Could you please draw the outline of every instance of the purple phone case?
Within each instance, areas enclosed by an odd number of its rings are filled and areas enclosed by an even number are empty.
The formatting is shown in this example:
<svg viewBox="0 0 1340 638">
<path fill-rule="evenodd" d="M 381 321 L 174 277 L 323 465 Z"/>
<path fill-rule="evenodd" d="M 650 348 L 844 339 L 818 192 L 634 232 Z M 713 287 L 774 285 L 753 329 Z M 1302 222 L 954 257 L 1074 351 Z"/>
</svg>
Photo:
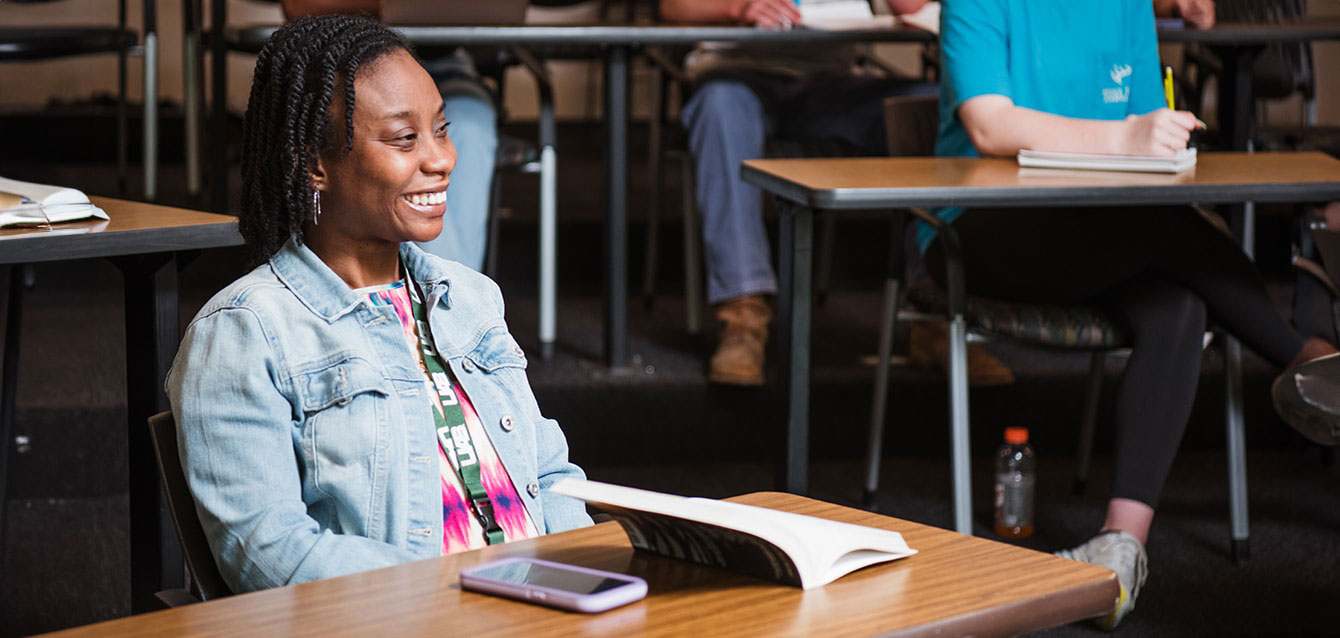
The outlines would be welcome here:
<svg viewBox="0 0 1340 638">
<path fill-rule="evenodd" d="M 600 612 L 645 598 L 647 591 L 647 582 L 639 577 L 533 558 L 513 557 L 493 561 L 464 569 L 460 572 L 460 581 L 463 589 L 493 594 L 535 604 L 588 613 Z M 543 586 L 505 582 L 477 576 L 478 572 L 504 565 L 523 562 L 538 564 L 557 569 L 625 581 L 626 585 L 594 594 L 581 594 Z"/>
</svg>

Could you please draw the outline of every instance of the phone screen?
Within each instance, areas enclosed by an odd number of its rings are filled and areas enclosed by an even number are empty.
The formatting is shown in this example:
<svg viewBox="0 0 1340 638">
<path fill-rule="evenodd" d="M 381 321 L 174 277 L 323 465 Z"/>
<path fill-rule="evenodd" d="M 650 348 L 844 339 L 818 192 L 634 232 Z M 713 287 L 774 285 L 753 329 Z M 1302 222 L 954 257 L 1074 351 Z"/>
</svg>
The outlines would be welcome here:
<svg viewBox="0 0 1340 638">
<path fill-rule="evenodd" d="M 629 581 L 552 567 L 545 565 L 521 561 L 496 566 L 474 572 L 474 577 L 521 585 L 529 585 L 550 588 L 578 594 L 595 594 L 629 584 Z"/>
</svg>

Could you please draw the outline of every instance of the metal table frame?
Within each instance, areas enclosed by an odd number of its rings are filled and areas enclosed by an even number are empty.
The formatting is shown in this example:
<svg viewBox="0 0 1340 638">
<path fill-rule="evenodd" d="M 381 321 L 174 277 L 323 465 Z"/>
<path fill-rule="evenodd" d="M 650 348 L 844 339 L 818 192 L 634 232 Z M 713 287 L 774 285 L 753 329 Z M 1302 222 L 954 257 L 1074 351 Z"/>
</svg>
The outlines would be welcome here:
<svg viewBox="0 0 1340 638">
<path fill-rule="evenodd" d="M 630 355 L 628 343 L 627 224 L 629 99 L 629 66 L 632 55 L 647 45 L 690 45 L 705 41 L 731 42 L 747 45 L 814 45 L 867 42 L 932 43 L 936 37 L 928 32 L 905 27 L 841 31 L 802 29 L 779 31 L 733 26 L 678 26 L 644 25 L 568 26 L 524 25 L 514 26 L 397 27 L 407 39 L 419 46 L 476 46 L 503 45 L 516 47 L 589 46 L 604 60 L 607 159 L 606 163 L 605 290 L 604 352 L 606 364 L 614 370 L 629 367 Z M 223 113 L 224 70 L 222 37 L 213 38 L 214 112 L 216 118 Z M 277 27 L 269 26 L 236 29 L 237 39 L 257 49 Z M 210 151 L 216 174 L 227 163 L 223 148 L 217 144 Z M 226 24 L 225 1 L 213 0 L 213 24 Z M 553 217 L 541 220 L 541 230 L 554 227 Z M 541 299 L 552 298 L 552 285 L 547 298 L 542 284 Z M 542 249 L 542 274 L 545 253 Z M 215 207 L 220 205 L 216 194 Z"/>
<path fill-rule="evenodd" d="M 945 206 L 1038 207 L 1165 204 L 1322 201 L 1340 199 L 1340 181 L 1286 185 L 1174 185 L 1122 186 L 1120 200 L 1110 198 L 1112 187 L 1013 187 L 877 188 L 817 190 L 777 177 L 750 164 L 742 166 L 742 178 L 774 196 L 780 216 L 779 255 L 778 342 L 781 364 L 782 421 L 784 448 L 779 470 L 779 486 L 789 492 L 805 495 L 808 487 L 809 384 L 813 235 L 814 217 L 822 211 L 931 208 Z M 969 491 L 968 390 L 966 375 L 951 379 L 951 412 L 957 416 L 951 424 L 951 458 L 953 469 L 955 530 L 971 535 L 971 496 Z M 959 242 L 953 227 L 930 215 L 925 220 L 938 229 L 945 247 L 949 313 L 950 356 L 956 369 L 966 370 L 966 329 L 963 311 L 965 300 Z M 1230 493 L 1242 512 L 1241 530 L 1235 519 L 1233 539 L 1246 539 L 1245 471 L 1233 473 L 1244 478 L 1240 485 L 1230 485 Z M 1241 422 L 1229 424 L 1231 457 L 1244 458 Z M 1228 403 L 1241 402 L 1239 368 L 1227 370 Z M 1240 347 L 1235 340 L 1229 344 L 1229 365 L 1240 365 Z"/>
</svg>

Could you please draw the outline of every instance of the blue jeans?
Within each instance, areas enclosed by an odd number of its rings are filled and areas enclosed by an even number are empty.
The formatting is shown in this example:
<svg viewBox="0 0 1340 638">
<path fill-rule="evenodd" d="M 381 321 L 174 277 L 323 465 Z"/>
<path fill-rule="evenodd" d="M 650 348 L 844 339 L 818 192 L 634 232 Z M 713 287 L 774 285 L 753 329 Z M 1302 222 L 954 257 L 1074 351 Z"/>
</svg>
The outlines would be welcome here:
<svg viewBox="0 0 1340 638">
<path fill-rule="evenodd" d="M 446 214 L 442 233 L 432 241 L 418 243 L 419 247 L 431 254 L 459 262 L 477 271 L 483 270 L 488 237 L 488 222 L 492 185 L 498 142 L 497 119 L 493 101 L 487 90 L 475 79 L 458 72 L 449 74 L 443 80 L 433 62 L 428 62 L 442 93 L 449 135 L 457 151 L 457 159 L 446 193 Z"/>
<path fill-rule="evenodd" d="M 777 288 L 762 211 L 760 191 L 740 178 L 741 161 L 763 157 L 766 139 L 773 137 L 802 142 L 838 141 L 872 155 L 885 154 L 883 102 L 886 97 L 936 93 L 936 85 L 912 81 L 851 75 L 797 79 L 736 72 L 705 78 L 684 107 L 682 117 L 695 163 L 696 203 L 702 219 L 708 302 L 713 304 L 747 295 L 774 294 Z"/>
</svg>

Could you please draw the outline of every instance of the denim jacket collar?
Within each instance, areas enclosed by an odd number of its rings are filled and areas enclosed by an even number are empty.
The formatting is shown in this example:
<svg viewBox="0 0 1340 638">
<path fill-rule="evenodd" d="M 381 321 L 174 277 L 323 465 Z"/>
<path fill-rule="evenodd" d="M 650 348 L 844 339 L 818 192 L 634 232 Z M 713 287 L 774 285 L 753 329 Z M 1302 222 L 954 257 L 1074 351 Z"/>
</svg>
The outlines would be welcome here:
<svg viewBox="0 0 1340 638">
<path fill-rule="evenodd" d="M 328 322 L 333 322 L 366 302 L 366 298 L 356 293 L 308 247 L 293 237 L 268 260 L 278 279 L 292 290 L 301 303 Z M 431 306 L 441 299 L 446 307 L 450 308 L 449 292 L 450 282 L 446 273 L 439 263 L 427 258 L 427 254 L 410 242 L 400 244 L 400 257 L 413 279 L 422 285 Z"/>
</svg>

